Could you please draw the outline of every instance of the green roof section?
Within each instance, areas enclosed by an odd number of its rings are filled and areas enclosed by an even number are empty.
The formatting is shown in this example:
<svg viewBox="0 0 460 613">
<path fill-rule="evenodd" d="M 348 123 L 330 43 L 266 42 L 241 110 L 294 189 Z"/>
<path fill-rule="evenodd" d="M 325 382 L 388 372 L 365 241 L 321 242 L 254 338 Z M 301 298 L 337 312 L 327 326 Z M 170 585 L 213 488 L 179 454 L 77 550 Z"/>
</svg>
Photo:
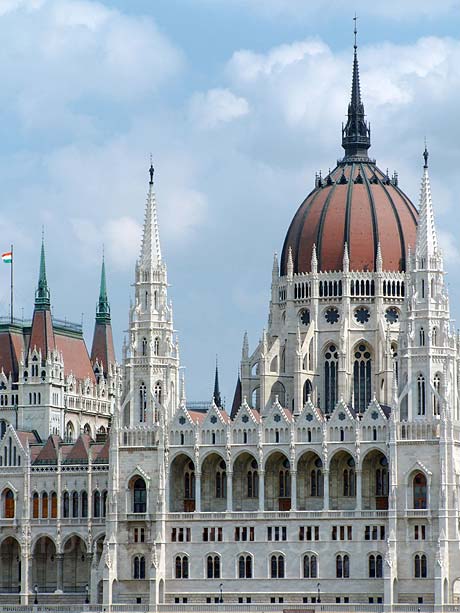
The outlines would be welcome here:
<svg viewBox="0 0 460 613">
<path fill-rule="evenodd" d="M 105 259 L 103 255 L 102 262 L 100 288 L 99 298 L 96 313 L 96 322 L 105 324 L 110 323 L 111 319 L 110 312 L 110 307 L 107 294 L 106 274 L 105 267 Z"/>
<path fill-rule="evenodd" d="M 45 249 L 44 243 L 44 239 L 42 236 L 39 275 L 38 286 L 35 295 L 35 310 L 50 310 L 50 292 L 47 283 L 46 272 Z"/>
</svg>

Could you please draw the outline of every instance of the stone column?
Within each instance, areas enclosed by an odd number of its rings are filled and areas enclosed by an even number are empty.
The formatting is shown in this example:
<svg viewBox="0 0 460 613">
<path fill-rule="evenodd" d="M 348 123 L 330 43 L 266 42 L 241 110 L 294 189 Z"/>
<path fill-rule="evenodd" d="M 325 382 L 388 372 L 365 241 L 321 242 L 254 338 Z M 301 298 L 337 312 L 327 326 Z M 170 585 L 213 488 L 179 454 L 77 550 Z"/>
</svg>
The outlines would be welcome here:
<svg viewBox="0 0 460 613">
<path fill-rule="evenodd" d="M 263 471 L 259 471 L 258 475 L 259 479 L 259 512 L 263 512 L 265 509 L 264 510 L 265 504 L 265 490 L 264 486 L 265 482 L 264 476 L 265 478 L 265 472 Z"/>
<path fill-rule="evenodd" d="M 324 490 L 323 501 L 323 510 L 328 512 L 329 508 L 329 470 L 323 470 L 324 486 L 323 485 Z"/>
<path fill-rule="evenodd" d="M 362 470 L 356 470 L 355 474 L 356 476 L 356 505 L 355 507 L 358 512 L 362 509 Z"/>
<path fill-rule="evenodd" d="M 88 574 L 87 579 L 88 591 L 88 595 L 90 602 L 93 601 L 94 595 L 91 589 L 92 585 L 91 581 L 92 577 L 92 573 L 93 559 L 94 555 L 93 552 L 89 551 L 88 553 L 87 551 L 87 558 Z"/>
<path fill-rule="evenodd" d="M 20 579 L 21 583 L 21 604 L 25 605 L 29 604 L 30 593 L 32 586 L 32 556 L 28 552 L 24 552 L 21 556 L 21 575 Z"/>
<path fill-rule="evenodd" d="M 201 512 L 201 473 L 196 472 L 195 475 L 195 511 L 197 512 Z"/>
<path fill-rule="evenodd" d="M 231 472 L 227 472 L 227 509 L 228 513 L 233 511 L 233 473 Z"/>
<path fill-rule="evenodd" d="M 297 471 L 290 471 L 291 483 L 291 510 L 293 511 L 297 510 Z"/>
<path fill-rule="evenodd" d="M 62 553 L 57 553 L 56 555 L 57 573 L 57 587 L 56 591 L 61 593 L 62 591 L 63 593 L 63 580 L 64 558 L 64 554 Z"/>
</svg>

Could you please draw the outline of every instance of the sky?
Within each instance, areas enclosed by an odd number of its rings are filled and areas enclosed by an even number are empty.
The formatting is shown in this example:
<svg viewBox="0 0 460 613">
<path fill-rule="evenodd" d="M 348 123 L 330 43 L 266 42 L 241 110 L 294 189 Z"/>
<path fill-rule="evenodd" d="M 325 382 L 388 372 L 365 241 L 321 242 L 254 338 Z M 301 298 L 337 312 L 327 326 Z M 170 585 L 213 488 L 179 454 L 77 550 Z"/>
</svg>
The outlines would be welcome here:
<svg viewBox="0 0 460 613">
<path fill-rule="evenodd" d="M 253 350 L 267 321 L 273 253 L 280 253 L 287 229 L 298 206 L 312 189 L 316 171 L 327 172 L 341 155 L 340 130 L 350 94 L 354 12 L 358 17 L 362 97 L 372 129 L 372 155 L 381 169 L 399 172 L 399 185 L 417 205 L 425 136 L 430 150 L 430 169 L 436 221 L 444 254 L 453 320 L 460 316 L 460 271 L 458 171 L 460 163 L 460 124 L 458 117 L 460 90 L 460 0 L 387 0 L 381 3 L 308 0 L 145 0 L 0 0 L 0 251 L 15 245 L 15 315 L 31 318 L 38 271 L 42 226 L 45 233 L 48 278 L 55 317 L 83 323 L 87 340 L 91 344 L 103 246 L 105 250 L 109 293 L 117 353 L 120 358 L 147 195 L 149 156 L 153 158 L 162 250 L 166 263 L 189 400 L 210 400 L 212 393 L 215 361 L 218 354 L 222 394 L 231 407 L 245 329 Z M 0 317 L 9 313 L 9 268 L 0 268 Z"/>
</svg>

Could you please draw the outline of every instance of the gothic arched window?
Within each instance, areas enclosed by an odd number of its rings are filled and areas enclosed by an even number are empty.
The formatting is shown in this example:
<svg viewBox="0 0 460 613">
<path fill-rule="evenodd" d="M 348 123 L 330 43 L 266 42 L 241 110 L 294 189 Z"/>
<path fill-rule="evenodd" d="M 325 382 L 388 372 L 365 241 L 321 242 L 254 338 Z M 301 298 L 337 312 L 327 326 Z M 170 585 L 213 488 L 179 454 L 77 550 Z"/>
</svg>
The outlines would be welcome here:
<svg viewBox="0 0 460 613">
<path fill-rule="evenodd" d="M 135 480 L 133 487 L 133 513 L 146 513 L 146 485 L 144 480 L 140 477 Z"/>
<path fill-rule="evenodd" d="M 155 337 L 154 342 L 154 355 L 157 356 L 159 355 L 160 351 L 160 339 L 157 337 Z"/>
<path fill-rule="evenodd" d="M 317 573 L 317 556 L 313 554 L 308 554 L 303 556 L 303 578 L 317 578 L 318 574 Z"/>
<path fill-rule="evenodd" d="M 349 557 L 346 553 L 345 555 L 340 554 L 336 556 L 336 578 L 349 578 L 350 574 L 349 565 Z"/>
<path fill-rule="evenodd" d="M 417 473 L 413 480 L 413 497 L 414 509 L 427 509 L 427 479 L 423 473 Z"/>
<path fill-rule="evenodd" d="M 439 374 L 436 374 L 434 378 L 433 385 L 434 392 L 433 393 L 433 415 L 440 415 L 440 402 L 439 398 L 441 383 L 441 379 Z"/>
<path fill-rule="evenodd" d="M 425 554 L 416 554 L 414 560 L 414 578 L 427 578 L 427 559 Z"/>
<path fill-rule="evenodd" d="M 354 399 L 355 409 L 361 412 L 365 411 L 371 400 L 372 378 L 372 364 L 371 353 L 368 346 L 364 344 L 360 344 L 356 349 L 354 355 L 355 360 L 354 361 L 353 373 L 354 381 Z"/>
<path fill-rule="evenodd" d="M 155 384 L 154 393 L 156 401 L 160 404 L 162 403 L 162 385 L 159 381 Z"/>
<path fill-rule="evenodd" d="M 371 554 L 369 557 L 369 578 L 383 578 L 383 560 L 380 554 L 375 555 Z"/>
<path fill-rule="evenodd" d="M 325 408 L 326 412 L 332 412 L 334 409 L 338 399 L 338 353 L 335 345 L 330 344 L 326 350 L 324 358 L 324 378 L 325 400 Z"/>
<path fill-rule="evenodd" d="M 147 339 L 144 337 L 142 340 L 142 356 L 146 356 L 147 354 Z"/>
<path fill-rule="evenodd" d="M 417 411 L 419 416 L 426 414 L 426 395 L 425 380 L 424 375 L 420 374 L 417 379 Z"/>
<path fill-rule="evenodd" d="M 139 422 L 146 422 L 147 402 L 147 394 L 146 387 L 144 382 L 141 382 L 139 390 Z"/>
<path fill-rule="evenodd" d="M 272 555 L 270 561 L 270 566 L 271 570 L 270 572 L 271 578 L 285 578 L 285 561 L 283 555 L 279 554 L 280 555 Z"/>
</svg>

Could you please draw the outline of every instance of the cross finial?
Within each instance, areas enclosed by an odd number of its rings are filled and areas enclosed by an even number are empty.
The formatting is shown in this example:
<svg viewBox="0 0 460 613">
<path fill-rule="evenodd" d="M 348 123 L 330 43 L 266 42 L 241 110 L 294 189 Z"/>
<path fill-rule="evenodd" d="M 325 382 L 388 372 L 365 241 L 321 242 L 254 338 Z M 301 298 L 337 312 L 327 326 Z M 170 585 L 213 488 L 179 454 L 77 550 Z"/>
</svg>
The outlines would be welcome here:
<svg viewBox="0 0 460 613">
<path fill-rule="evenodd" d="M 427 169 L 428 167 L 428 161 L 429 153 L 427 148 L 427 144 L 426 137 L 425 138 L 425 147 L 423 155 L 424 159 L 424 168 Z"/>
<path fill-rule="evenodd" d="M 355 15 L 353 19 L 354 23 L 354 48 L 356 51 L 357 47 L 357 22 L 358 18 L 355 12 Z"/>
</svg>

